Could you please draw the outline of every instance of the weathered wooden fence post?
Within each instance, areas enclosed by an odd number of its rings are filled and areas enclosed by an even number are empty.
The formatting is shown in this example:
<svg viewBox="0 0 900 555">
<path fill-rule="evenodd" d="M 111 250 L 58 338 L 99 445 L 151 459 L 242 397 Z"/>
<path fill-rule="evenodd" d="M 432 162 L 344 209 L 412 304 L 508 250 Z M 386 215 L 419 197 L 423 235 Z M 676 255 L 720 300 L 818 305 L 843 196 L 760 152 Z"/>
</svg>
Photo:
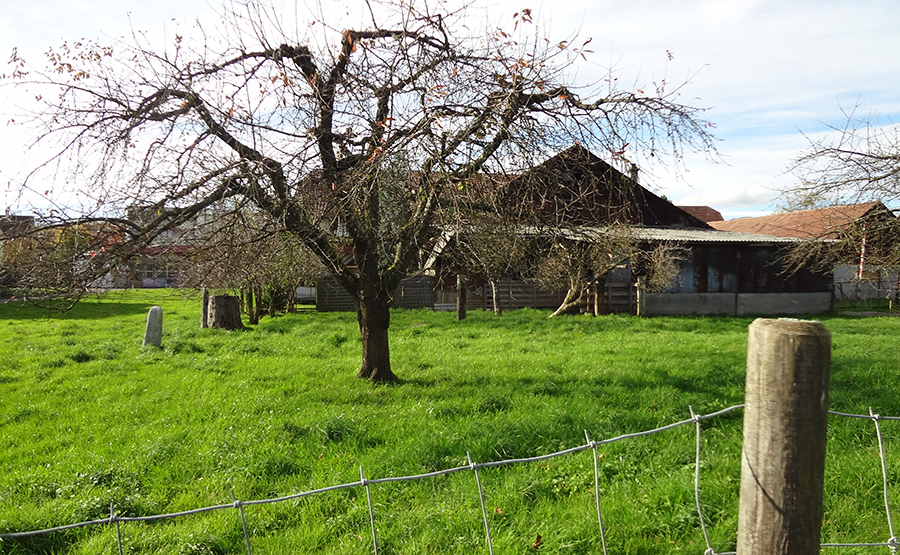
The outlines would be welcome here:
<svg viewBox="0 0 900 555">
<path fill-rule="evenodd" d="M 829 390 L 831 335 L 820 322 L 783 319 L 774 320 L 758 319 L 749 326 L 746 380 L 737 553 L 741 555 L 817 555 L 820 550 L 820 541 Z"/>
<path fill-rule="evenodd" d="M 646 297 L 646 292 L 644 288 L 644 282 L 642 277 L 638 277 L 634 286 L 636 298 L 635 299 L 635 314 L 638 316 L 645 316 L 646 311 L 645 307 Z"/>
</svg>

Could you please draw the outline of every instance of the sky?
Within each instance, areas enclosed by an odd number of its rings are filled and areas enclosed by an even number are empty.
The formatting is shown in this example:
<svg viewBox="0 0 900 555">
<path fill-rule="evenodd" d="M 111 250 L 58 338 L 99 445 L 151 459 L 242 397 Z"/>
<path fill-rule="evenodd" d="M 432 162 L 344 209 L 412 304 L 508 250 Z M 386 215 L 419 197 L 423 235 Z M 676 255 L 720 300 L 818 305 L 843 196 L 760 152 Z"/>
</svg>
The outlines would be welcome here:
<svg viewBox="0 0 900 555">
<path fill-rule="evenodd" d="M 719 159 L 713 160 L 702 154 L 687 156 L 683 169 L 655 167 L 642 177 L 642 182 L 679 205 L 708 205 L 720 211 L 726 219 L 767 214 L 776 208 L 779 193 L 797 183 L 797 177 L 788 171 L 792 160 L 813 140 L 828 132 L 829 126 L 843 126 L 847 112 L 878 113 L 883 120 L 900 122 L 900 34 L 895 31 L 900 18 L 900 3 L 896 0 L 671 0 L 577 0 L 533 2 L 526 0 L 475 1 L 473 6 L 499 25 L 509 25 L 514 13 L 530 7 L 537 25 L 553 40 L 591 38 L 592 51 L 572 76 L 574 82 L 592 82 L 612 71 L 622 86 L 640 88 L 665 78 L 669 82 L 687 82 L 678 101 L 707 109 L 705 118 L 715 124 Z M 219 3 L 194 0 L 31 0 L 8 3 L 0 13 L 0 63 L 4 62 L 15 47 L 21 57 L 37 60 L 46 49 L 67 40 L 128 36 L 132 28 L 159 35 L 188 27 L 194 20 L 214 22 Z M 16 100 L 0 89 L 0 179 L 5 209 L 16 212 L 15 187 L 31 160 L 22 150 L 22 130 L 5 124 Z M 360 13 L 361 0 L 315 0 L 334 13 Z M 282 5 L 290 0 L 273 0 Z"/>
</svg>

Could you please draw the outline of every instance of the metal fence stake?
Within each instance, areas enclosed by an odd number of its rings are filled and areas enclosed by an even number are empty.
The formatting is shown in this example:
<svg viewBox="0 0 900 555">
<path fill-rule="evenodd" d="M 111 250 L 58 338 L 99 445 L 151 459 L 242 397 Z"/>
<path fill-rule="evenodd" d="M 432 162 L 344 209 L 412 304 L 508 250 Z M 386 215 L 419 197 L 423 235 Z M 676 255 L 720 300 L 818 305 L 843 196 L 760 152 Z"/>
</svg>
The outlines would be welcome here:
<svg viewBox="0 0 900 555">
<path fill-rule="evenodd" d="M 120 523 L 115 515 L 114 508 L 114 503 L 110 502 L 110 522 L 114 522 L 116 527 L 118 549 L 119 555 L 123 555 L 123 550 Z"/>
<path fill-rule="evenodd" d="M 248 555 L 252 555 L 250 539 L 244 513 L 242 501 L 237 500 L 234 494 L 233 490 L 231 490 L 231 495 L 233 502 L 234 507 L 239 510 L 247 551 Z"/>
<path fill-rule="evenodd" d="M 469 467 L 474 471 L 476 480 L 483 517 L 489 551 L 490 555 L 494 555 L 492 546 L 492 542 L 488 520 L 482 488 L 478 471 L 478 466 L 472 460 L 469 452 L 467 450 L 467 458 L 469 463 Z"/>
<path fill-rule="evenodd" d="M 365 487 L 367 496 L 368 505 L 374 550 L 375 555 L 378 555 L 378 545 L 375 525 L 373 508 L 369 484 L 364 475 L 362 466 L 360 466 L 360 478 L 361 484 Z"/>
<path fill-rule="evenodd" d="M 591 448 L 593 456 L 594 473 L 595 481 L 595 495 L 597 514 L 600 531 L 601 542 L 603 554 L 607 555 L 607 549 L 605 539 L 605 534 L 601 510 L 599 480 L 599 471 L 598 458 L 596 444 L 590 440 L 587 430 L 584 430 L 586 442 Z"/>
</svg>

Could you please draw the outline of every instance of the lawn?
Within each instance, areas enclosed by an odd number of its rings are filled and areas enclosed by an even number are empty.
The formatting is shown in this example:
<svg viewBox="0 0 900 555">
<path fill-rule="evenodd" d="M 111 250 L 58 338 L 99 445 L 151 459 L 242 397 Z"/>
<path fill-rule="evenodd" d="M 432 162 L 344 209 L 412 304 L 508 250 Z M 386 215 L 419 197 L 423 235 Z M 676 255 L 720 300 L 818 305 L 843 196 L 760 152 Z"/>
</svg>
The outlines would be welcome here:
<svg viewBox="0 0 900 555">
<path fill-rule="evenodd" d="M 710 412 L 743 403 L 747 318 L 640 318 L 620 315 L 547 318 L 547 311 L 520 310 L 502 315 L 474 311 L 461 323 L 450 312 L 394 311 L 391 328 L 392 361 L 400 382 L 378 386 L 355 378 L 361 352 L 355 314 L 304 312 L 265 319 L 241 333 L 199 329 L 199 300 L 171 290 L 121 292 L 87 300 L 65 315 L 7 303 L 0 310 L 0 533 L 38 529 L 109 517 L 111 502 L 119 516 L 164 514 L 245 500 L 272 498 L 360 480 L 360 466 L 368 479 L 426 473 L 467 465 L 467 454 L 478 463 L 548 454 L 598 440 L 655 428 Z M 695 431 L 693 425 L 599 447 L 600 488 L 608 553 L 702 553 L 707 549 L 694 502 Z M 590 450 L 548 460 L 479 470 L 495 553 L 601 553 L 602 549 L 594 501 L 594 461 Z M 469 470 L 422 480 L 372 485 L 371 491 L 380 553 L 488 553 L 475 475 Z M 374 553 L 365 488 L 354 487 L 279 503 L 243 507 L 254 553 Z M 874 424 L 869 420 L 830 419 L 823 542 L 884 542 L 889 538 Z M 899 318 L 836 316 L 818 317 L 833 334 L 831 409 L 849 413 L 900 416 L 897 392 Z M 718 553 L 735 549 L 742 411 L 702 422 L 701 502 L 711 544 Z M 155 554 L 217 554 L 246 552 L 240 515 L 231 509 L 120 527 L 125 552 Z M 0 542 L 0 553 L 117 554 L 116 526 L 100 525 Z M 899 529 L 900 425 L 883 420 L 895 529 Z M 156 303 L 164 309 L 163 349 L 141 348 L 146 311 Z M 865 553 L 861 548 L 830 548 L 827 553 Z"/>
</svg>

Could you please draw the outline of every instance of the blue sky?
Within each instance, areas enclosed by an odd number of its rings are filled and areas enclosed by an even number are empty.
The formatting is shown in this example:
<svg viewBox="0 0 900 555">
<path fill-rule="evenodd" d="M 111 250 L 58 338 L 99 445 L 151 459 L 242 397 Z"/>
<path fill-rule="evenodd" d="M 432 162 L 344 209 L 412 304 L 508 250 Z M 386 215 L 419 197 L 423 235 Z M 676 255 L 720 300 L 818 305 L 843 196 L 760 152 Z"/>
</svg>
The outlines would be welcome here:
<svg viewBox="0 0 900 555">
<path fill-rule="evenodd" d="M 859 113 L 877 112 L 895 122 L 900 114 L 900 34 L 895 31 L 900 18 L 900 3 L 895 0 L 858 0 L 854 2 L 823 0 L 632 0 L 628 1 L 584 0 L 532 3 L 522 0 L 504 0 L 474 4 L 497 24 L 511 21 L 514 12 L 531 7 L 540 28 L 556 41 L 576 34 L 583 39 L 591 38 L 594 52 L 573 77 L 576 82 L 595 81 L 612 68 L 620 83 L 642 88 L 665 77 L 671 83 L 692 79 L 683 90 L 682 102 L 710 108 L 705 116 L 716 125 L 721 160 L 714 163 L 699 155 L 687 157 L 686 171 L 679 174 L 670 167 L 649 167 L 643 175 L 646 184 L 679 204 L 711 205 L 729 218 L 767 213 L 779 192 L 797 181 L 787 170 L 792 158 L 830 125 L 842 125 L 845 111 L 859 105 Z M 7 4 L 0 14 L 0 53 L 5 59 L 15 46 L 21 55 L 36 60 L 46 48 L 67 40 L 128 35 L 131 27 L 157 34 L 194 21 L 212 21 L 215 4 L 199 0 L 35 0 Z M 4 192 L 4 206 L 16 211 L 14 188 L 31 159 L 21 151 L 21 130 L 0 124 L 0 179 Z M 334 13 L 360 13 L 362 2 L 321 2 L 325 9 Z M 0 111 L 7 113 L 17 100 L 0 89 Z"/>
</svg>

